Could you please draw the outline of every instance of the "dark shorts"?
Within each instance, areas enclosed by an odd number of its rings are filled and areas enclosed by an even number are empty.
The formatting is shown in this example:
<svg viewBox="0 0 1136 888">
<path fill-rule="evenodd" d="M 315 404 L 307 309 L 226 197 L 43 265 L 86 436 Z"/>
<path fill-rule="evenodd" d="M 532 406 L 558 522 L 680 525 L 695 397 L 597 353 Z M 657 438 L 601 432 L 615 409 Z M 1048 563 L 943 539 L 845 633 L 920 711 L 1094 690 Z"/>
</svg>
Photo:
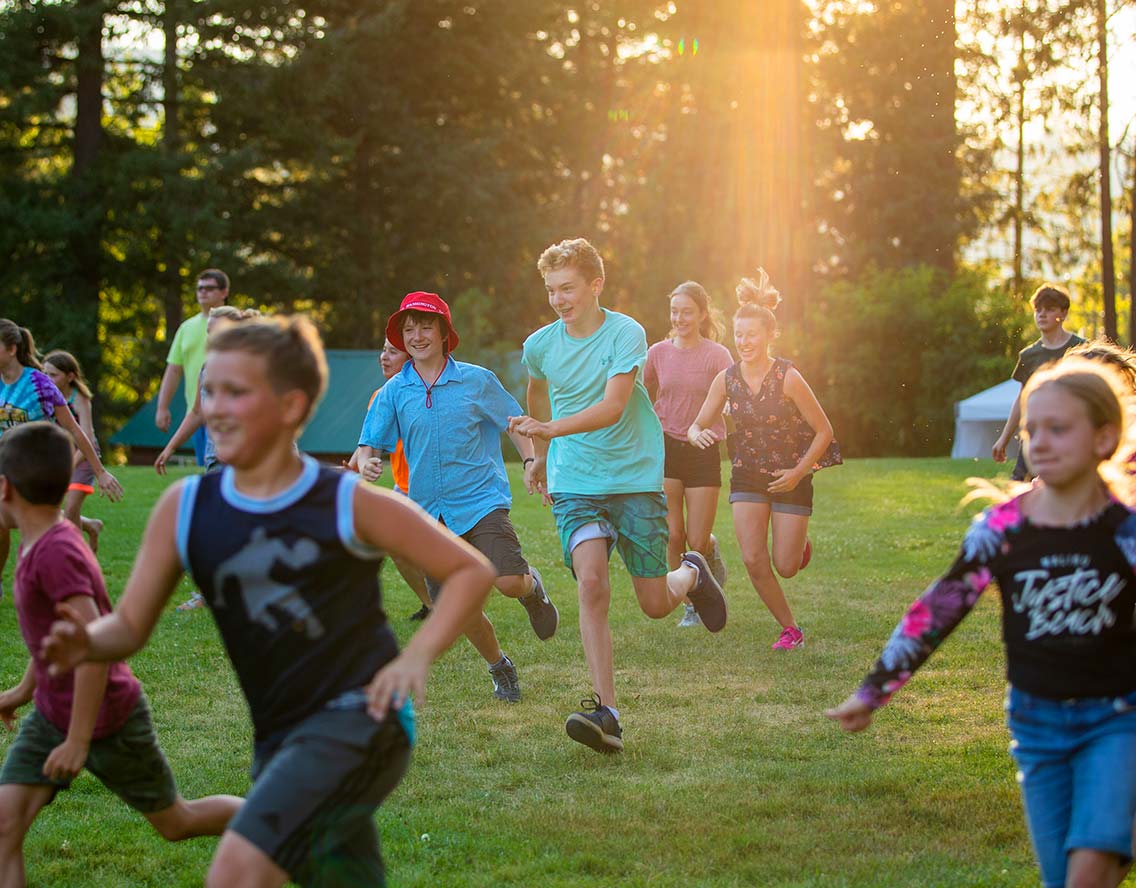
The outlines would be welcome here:
<svg viewBox="0 0 1136 888">
<path fill-rule="evenodd" d="M 89 463 L 84 459 L 75 466 L 69 484 L 68 490 L 75 490 L 90 494 L 94 493 L 95 472 Z"/>
<path fill-rule="evenodd" d="M 552 509 L 562 548 L 565 565 L 572 569 L 572 552 L 577 545 L 591 539 L 602 538 L 607 540 L 609 556 L 616 547 L 631 576 L 649 578 L 664 576 L 667 572 L 667 545 L 669 536 L 665 498 L 662 493 L 630 493 L 605 495 L 555 494 Z"/>
<path fill-rule="evenodd" d="M 175 781 L 167 760 L 160 747 L 152 724 L 148 703 L 142 696 L 121 728 L 114 734 L 92 741 L 85 767 L 110 790 L 137 811 L 146 814 L 162 811 L 175 803 L 178 794 Z M 43 767 L 50 753 L 66 739 L 66 733 L 59 730 L 34 709 L 20 720 L 18 735 L 10 747 L 0 772 L 0 785 L 11 784 L 53 786 L 58 791 L 69 787 L 71 780 L 53 780 L 43 775 Z"/>
<path fill-rule="evenodd" d="M 1025 481 L 1029 480 L 1033 477 L 1025 460 L 1024 453 L 1024 444 L 1019 448 L 1011 474 L 1011 480 L 1016 481 Z"/>
<path fill-rule="evenodd" d="M 523 556 L 520 543 L 507 509 L 497 509 L 482 517 L 472 528 L 460 535 L 462 539 L 469 543 L 490 560 L 499 576 L 521 576 L 529 573 L 529 565 Z M 427 590 L 431 601 L 436 601 L 442 585 L 426 577 Z"/>
<path fill-rule="evenodd" d="M 227 827 L 256 846 L 299 885 L 386 885 L 374 812 L 404 776 L 410 760 L 411 744 L 406 731 L 394 715 L 377 724 L 360 704 L 344 709 L 329 708 L 315 713 L 271 741 L 257 745 L 252 771 L 253 784 L 242 807 Z"/>
<path fill-rule="evenodd" d="M 729 503 L 745 502 L 770 504 L 772 512 L 809 516 L 813 510 L 813 483 L 811 474 L 806 476 L 793 490 L 786 493 L 770 494 L 767 489 L 768 485 L 776 480 L 772 475 L 761 473 L 749 473 L 735 469 L 732 475 Z"/>
<path fill-rule="evenodd" d="M 720 488 L 722 484 L 720 447 L 716 445 L 704 450 L 688 442 L 664 434 L 665 455 L 664 474 L 665 479 L 678 480 L 687 488 L 712 487 Z"/>
</svg>

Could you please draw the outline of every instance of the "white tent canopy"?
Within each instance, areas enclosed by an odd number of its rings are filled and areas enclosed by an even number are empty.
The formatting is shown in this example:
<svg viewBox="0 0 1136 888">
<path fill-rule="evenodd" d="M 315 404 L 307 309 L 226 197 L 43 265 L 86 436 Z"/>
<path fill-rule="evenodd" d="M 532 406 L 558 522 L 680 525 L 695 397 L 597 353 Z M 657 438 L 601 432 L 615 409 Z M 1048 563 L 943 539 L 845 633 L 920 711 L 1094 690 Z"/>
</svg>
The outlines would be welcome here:
<svg viewBox="0 0 1136 888">
<path fill-rule="evenodd" d="M 1014 380 L 1008 380 L 956 403 L 955 410 L 955 431 L 951 458 L 990 458 L 991 449 L 1005 425 L 1015 400 L 1021 388 L 1021 384 Z M 1008 457 L 1012 459 L 1016 455 L 1016 438 L 1007 449 Z"/>
</svg>

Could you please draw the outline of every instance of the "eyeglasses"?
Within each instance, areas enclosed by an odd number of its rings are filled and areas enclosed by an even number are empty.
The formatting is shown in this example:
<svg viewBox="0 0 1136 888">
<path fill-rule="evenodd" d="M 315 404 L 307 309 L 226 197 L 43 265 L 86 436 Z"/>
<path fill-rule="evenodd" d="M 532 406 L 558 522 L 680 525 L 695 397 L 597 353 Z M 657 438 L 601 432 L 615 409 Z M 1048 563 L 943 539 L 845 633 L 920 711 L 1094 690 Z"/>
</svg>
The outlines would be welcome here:
<svg viewBox="0 0 1136 888">
<path fill-rule="evenodd" d="M 207 292 L 214 291 L 223 289 L 219 286 L 214 284 L 198 284 L 195 289 L 199 292 Z"/>
</svg>

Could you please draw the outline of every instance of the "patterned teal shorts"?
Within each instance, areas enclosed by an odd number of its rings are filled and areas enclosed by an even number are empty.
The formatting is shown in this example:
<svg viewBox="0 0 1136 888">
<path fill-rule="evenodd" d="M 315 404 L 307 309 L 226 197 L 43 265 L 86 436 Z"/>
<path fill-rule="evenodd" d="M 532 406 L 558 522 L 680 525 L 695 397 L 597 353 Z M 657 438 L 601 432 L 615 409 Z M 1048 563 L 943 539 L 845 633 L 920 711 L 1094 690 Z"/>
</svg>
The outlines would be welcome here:
<svg viewBox="0 0 1136 888">
<path fill-rule="evenodd" d="M 635 577 L 652 578 L 667 574 L 667 553 L 668 533 L 665 497 L 661 492 L 598 495 L 556 494 L 552 508 L 562 548 L 565 566 L 572 567 L 572 549 L 584 540 L 601 536 L 608 540 L 608 554 L 616 547 L 630 574 Z M 596 533 L 590 535 L 586 530 L 591 524 L 596 526 Z"/>
</svg>

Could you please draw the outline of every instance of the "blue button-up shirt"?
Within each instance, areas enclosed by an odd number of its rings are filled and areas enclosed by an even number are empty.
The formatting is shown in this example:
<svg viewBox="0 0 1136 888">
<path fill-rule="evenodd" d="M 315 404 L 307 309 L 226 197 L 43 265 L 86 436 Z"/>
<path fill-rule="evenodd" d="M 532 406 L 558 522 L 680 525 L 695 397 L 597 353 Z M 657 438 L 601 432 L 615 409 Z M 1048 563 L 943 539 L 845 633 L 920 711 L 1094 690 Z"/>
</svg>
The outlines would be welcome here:
<svg viewBox="0 0 1136 888">
<path fill-rule="evenodd" d="M 384 385 L 368 410 L 358 443 L 392 453 L 401 438 L 409 468 L 409 497 L 434 517 L 440 518 L 451 531 L 460 535 L 471 529 L 480 519 L 494 510 L 511 508 L 511 494 L 501 451 L 500 434 L 507 429 L 509 417 L 523 414 L 522 408 L 491 371 L 479 366 L 450 359 L 429 391 L 431 406 L 427 407 L 427 387 L 410 361 Z"/>
</svg>

